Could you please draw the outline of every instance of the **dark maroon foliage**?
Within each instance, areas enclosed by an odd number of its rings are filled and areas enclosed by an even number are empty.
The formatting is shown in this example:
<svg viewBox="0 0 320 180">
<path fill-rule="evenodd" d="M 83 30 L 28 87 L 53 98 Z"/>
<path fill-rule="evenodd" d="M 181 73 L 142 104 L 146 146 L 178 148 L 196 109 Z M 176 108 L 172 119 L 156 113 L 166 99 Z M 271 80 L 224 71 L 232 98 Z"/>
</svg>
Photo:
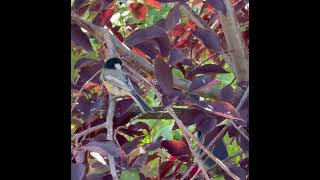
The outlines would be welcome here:
<svg viewBox="0 0 320 180">
<path fill-rule="evenodd" d="M 86 164 L 85 166 L 85 164 L 81 164 L 77 163 L 77 164 L 72 163 L 71 166 L 71 179 L 74 180 L 82 180 L 85 175 Z"/>
<path fill-rule="evenodd" d="M 222 47 L 221 47 L 219 38 L 218 37 L 214 31 L 212 31 L 205 29 L 197 28 L 194 32 L 193 30 L 193 34 L 201 40 L 208 49 L 210 49 L 214 50 L 218 52 L 220 52 L 222 51 Z"/>
<path fill-rule="evenodd" d="M 155 74 L 158 81 L 160 87 L 164 92 L 165 94 L 170 95 L 172 91 L 173 82 L 173 78 L 172 74 L 171 69 L 167 63 L 160 59 L 156 59 L 155 62 L 154 66 L 155 68 Z"/>
<path fill-rule="evenodd" d="M 223 163 L 236 175 L 242 180 L 246 180 L 247 178 L 246 179 L 247 173 L 247 171 L 241 167 L 239 167 L 235 165 L 229 161 L 228 160 Z M 227 180 L 231 180 L 234 178 L 231 178 L 228 174 L 224 172 L 223 175 L 224 173 L 224 178 Z"/>
<path fill-rule="evenodd" d="M 113 179 L 110 173 L 107 155 L 114 156 L 118 177 L 124 171 L 130 168 L 136 169 L 141 179 L 155 180 L 162 179 L 181 179 L 185 172 L 183 166 L 189 169 L 192 165 L 196 165 L 191 171 L 187 179 L 194 177 L 202 179 L 203 172 L 196 174 L 199 168 L 184 136 L 179 131 L 170 132 L 173 138 L 167 138 L 159 137 L 157 125 L 150 127 L 148 119 L 160 119 L 160 114 L 165 117 L 161 121 L 172 118 L 165 108 L 171 106 L 185 126 L 195 130 L 190 132 L 199 137 L 204 146 L 208 146 L 215 138 L 214 146 L 218 146 L 227 134 L 245 154 L 237 165 L 212 151 L 228 168 L 242 180 L 249 178 L 249 141 L 232 126 L 227 126 L 221 123 L 230 118 L 245 134 L 249 134 L 249 97 L 237 111 L 236 109 L 249 85 L 249 81 L 240 81 L 237 74 L 232 74 L 225 69 L 225 64 L 230 62 L 225 59 L 225 53 L 233 60 L 231 55 L 236 47 L 230 46 L 228 31 L 221 24 L 223 20 L 220 15 L 228 16 L 227 8 L 223 0 L 196 0 L 191 2 L 184 0 L 158 0 L 134 1 L 97 0 L 90 1 L 80 0 L 75 0 L 71 10 L 90 23 L 97 25 L 92 27 L 104 28 L 112 32 L 114 38 L 125 44 L 134 53 L 143 58 L 149 67 L 153 66 L 152 72 L 134 61 L 135 57 L 120 48 L 116 48 L 124 63 L 121 69 L 131 75 L 131 67 L 149 82 L 144 84 L 135 76 L 128 76 L 139 93 L 147 103 L 151 102 L 154 107 L 160 100 L 160 104 L 155 113 L 140 114 L 136 104 L 131 97 L 117 97 L 113 120 L 113 140 L 107 140 L 107 128 L 96 129 L 74 141 L 74 134 L 78 134 L 96 127 L 106 122 L 110 100 L 108 91 L 103 85 L 98 72 L 109 57 L 109 45 L 101 43 L 92 29 L 85 27 L 86 23 L 80 23 L 72 17 L 71 28 L 71 38 L 72 54 L 74 66 L 72 67 L 75 73 L 71 80 L 72 104 L 72 114 L 71 118 L 72 126 L 71 170 L 72 180 L 101 180 Z M 249 42 L 249 12 L 245 7 L 248 3 L 243 0 L 231 0 L 233 5 L 245 44 L 248 48 Z M 157 165 L 158 176 L 150 176 L 147 172 L 151 162 Z M 98 152 L 107 162 L 107 167 L 89 153 Z M 232 178 L 217 165 L 218 170 L 215 175 L 223 175 L 226 180 Z M 187 13 L 183 8 L 179 8 L 180 3 L 189 7 L 194 13 Z M 156 95 L 150 95 L 153 85 L 157 91 Z M 169 131 L 179 129 L 176 123 Z M 231 82 L 226 82 L 231 76 L 236 78 Z M 199 25 L 198 19 L 207 24 Z M 115 24 L 112 18 L 116 18 L 119 23 Z M 227 64 L 232 68 L 237 64 Z M 162 3 L 170 3 L 169 7 Z M 124 18 L 123 11 L 127 13 Z M 161 13 L 156 15 L 152 12 Z M 175 71 L 179 69 L 182 73 Z"/>
<path fill-rule="evenodd" d="M 226 7 L 223 1 L 224 0 L 208 0 L 208 3 L 214 7 L 216 9 L 220 11 L 225 15 L 226 15 Z"/>
<path fill-rule="evenodd" d="M 216 80 L 211 77 L 212 76 L 207 75 L 203 75 L 201 76 L 197 76 L 192 82 L 189 88 L 189 92 L 191 92 L 202 89 L 203 88 L 210 87 L 218 83 L 219 81 Z"/>
<path fill-rule="evenodd" d="M 89 143 L 83 146 L 81 146 L 81 150 L 82 149 L 90 151 L 97 152 L 103 156 L 107 156 L 109 154 L 113 156 L 118 157 L 119 155 L 119 149 L 113 142 L 109 141 L 92 141 L 94 142 L 89 142 Z"/>
<path fill-rule="evenodd" d="M 82 31 L 80 27 L 74 24 L 72 24 L 71 27 L 71 40 L 78 46 L 89 52 L 93 50 L 91 44 L 87 35 Z"/>
<path fill-rule="evenodd" d="M 229 73 L 224 69 L 222 69 L 224 68 L 220 66 L 215 64 L 208 64 L 206 65 L 200 66 L 189 73 L 189 75 L 200 74 L 214 74 L 225 73 Z"/>
</svg>

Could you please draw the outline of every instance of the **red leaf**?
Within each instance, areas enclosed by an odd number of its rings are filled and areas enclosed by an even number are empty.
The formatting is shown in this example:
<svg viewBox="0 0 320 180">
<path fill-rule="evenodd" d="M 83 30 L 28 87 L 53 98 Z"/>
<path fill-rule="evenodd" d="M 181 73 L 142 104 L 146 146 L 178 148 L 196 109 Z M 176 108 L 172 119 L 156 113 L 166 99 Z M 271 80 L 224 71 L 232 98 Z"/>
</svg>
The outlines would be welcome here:
<svg viewBox="0 0 320 180">
<path fill-rule="evenodd" d="M 113 6 L 111 7 L 106 9 L 100 12 L 97 16 L 94 21 L 94 24 L 102 26 L 106 25 L 108 21 L 109 21 L 112 16 L 114 12 L 114 8 Z"/>
<path fill-rule="evenodd" d="M 166 150 L 167 148 L 168 153 L 174 156 L 179 156 L 187 154 L 190 154 L 190 151 L 187 144 L 184 143 L 186 142 L 179 140 L 163 140 L 161 144 Z"/>
<path fill-rule="evenodd" d="M 187 28 L 186 24 L 182 23 L 179 23 L 181 24 L 177 24 L 174 28 L 172 28 L 169 32 L 170 35 L 175 37 L 176 36 L 180 35 L 187 31 L 188 26 Z"/>
<path fill-rule="evenodd" d="M 193 0 L 192 7 L 204 1 L 202 0 L 195 0 L 194 2 Z"/>
<path fill-rule="evenodd" d="M 162 162 L 159 168 L 159 171 L 160 179 L 164 177 L 165 177 L 165 176 L 170 170 L 174 165 L 176 163 L 173 161 L 164 161 L 166 162 Z"/>
<path fill-rule="evenodd" d="M 195 25 L 197 24 L 193 23 L 190 19 L 187 24 L 188 27 L 194 30 L 197 26 Z"/>
<path fill-rule="evenodd" d="M 186 32 L 181 35 L 182 36 L 177 37 L 177 39 L 175 41 L 174 47 L 178 48 L 182 48 L 186 47 L 188 43 L 187 43 L 192 33 L 191 31 L 186 31 Z"/>
<path fill-rule="evenodd" d="M 84 88 L 87 90 L 95 89 L 97 91 L 101 90 L 100 89 L 100 88 L 99 84 L 91 82 L 88 82 L 85 86 Z"/>
<path fill-rule="evenodd" d="M 178 159 L 174 156 L 170 155 L 169 160 L 170 161 L 174 161 Z"/>
<path fill-rule="evenodd" d="M 114 28 L 112 28 L 112 31 L 117 38 L 122 42 L 124 41 L 124 38 L 120 32 Z"/>
<path fill-rule="evenodd" d="M 141 3 L 132 3 L 130 4 L 129 5 L 129 9 L 132 13 L 135 18 L 140 19 L 145 19 L 148 8 Z"/>
<path fill-rule="evenodd" d="M 195 166 L 190 172 L 190 178 L 192 178 L 198 170 L 198 166 Z"/>
<path fill-rule="evenodd" d="M 145 0 L 144 2 L 148 5 L 152 7 L 160 9 L 161 7 L 161 3 L 157 2 L 159 1 L 153 0 Z"/>
<path fill-rule="evenodd" d="M 140 50 L 136 48 L 133 47 L 132 50 L 134 52 L 143 58 L 146 59 L 146 54 Z"/>
</svg>

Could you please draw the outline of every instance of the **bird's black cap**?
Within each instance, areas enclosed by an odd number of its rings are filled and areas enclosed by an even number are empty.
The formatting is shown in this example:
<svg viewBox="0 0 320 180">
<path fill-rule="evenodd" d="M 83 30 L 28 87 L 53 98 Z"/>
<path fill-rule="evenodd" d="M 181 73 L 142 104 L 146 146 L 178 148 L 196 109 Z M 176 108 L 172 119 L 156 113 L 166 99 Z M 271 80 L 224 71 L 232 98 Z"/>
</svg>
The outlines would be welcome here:
<svg viewBox="0 0 320 180">
<path fill-rule="evenodd" d="M 118 58 L 111 58 L 107 60 L 104 65 L 104 68 L 111 69 L 115 69 L 115 64 L 118 64 L 122 65 L 122 61 Z"/>
</svg>

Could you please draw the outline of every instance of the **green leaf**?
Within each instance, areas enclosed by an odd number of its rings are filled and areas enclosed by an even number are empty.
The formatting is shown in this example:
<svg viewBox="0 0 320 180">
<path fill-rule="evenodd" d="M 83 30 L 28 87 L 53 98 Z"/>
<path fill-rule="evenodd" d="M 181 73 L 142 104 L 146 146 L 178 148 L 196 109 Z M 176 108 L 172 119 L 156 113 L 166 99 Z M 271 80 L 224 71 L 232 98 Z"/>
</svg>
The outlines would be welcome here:
<svg viewBox="0 0 320 180">
<path fill-rule="evenodd" d="M 120 176 L 120 180 L 140 180 L 140 178 L 139 174 L 137 170 L 132 168 L 133 169 L 129 169 L 122 171 L 122 172 Z"/>
<path fill-rule="evenodd" d="M 181 70 L 174 68 L 172 70 L 173 77 L 174 76 L 184 79 L 184 76 Z"/>
<path fill-rule="evenodd" d="M 224 176 L 220 176 L 222 175 L 215 177 L 214 176 L 213 180 L 225 180 Z"/>
</svg>

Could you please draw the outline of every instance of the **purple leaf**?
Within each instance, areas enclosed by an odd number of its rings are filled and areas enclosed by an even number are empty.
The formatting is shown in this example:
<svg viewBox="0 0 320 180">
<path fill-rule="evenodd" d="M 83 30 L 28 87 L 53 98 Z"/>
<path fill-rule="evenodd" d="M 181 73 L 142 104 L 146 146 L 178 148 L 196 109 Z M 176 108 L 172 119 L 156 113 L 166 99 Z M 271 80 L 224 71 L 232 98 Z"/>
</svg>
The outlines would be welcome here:
<svg viewBox="0 0 320 180">
<path fill-rule="evenodd" d="M 226 7 L 223 1 L 224 0 L 208 0 L 208 3 L 217 10 L 221 11 L 226 17 Z"/>
<path fill-rule="evenodd" d="M 74 0 L 74 5 L 73 5 L 76 10 L 78 10 L 83 4 L 86 0 Z"/>
<path fill-rule="evenodd" d="M 169 12 L 166 19 L 166 28 L 169 32 L 178 22 L 179 24 L 179 21 L 181 17 L 180 10 L 179 11 L 179 6 L 177 5 L 173 7 Z"/>
<path fill-rule="evenodd" d="M 131 141 L 127 143 L 126 143 L 120 147 L 124 150 L 124 151 L 127 155 L 128 154 L 134 149 L 137 148 L 137 147 L 139 144 L 141 140 L 141 139 L 145 138 L 142 136 L 140 137 L 138 137 Z"/>
<path fill-rule="evenodd" d="M 221 90 L 220 95 L 221 100 L 231 103 L 232 101 L 233 96 L 234 98 L 234 91 L 231 85 L 229 85 L 231 84 L 227 85 Z"/>
<path fill-rule="evenodd" d="M 144 166 L 148 159 L 148 154 L 142 154 L 138 156 L 138 157 L 133 163 L 131 167 L 133 168 L 137 168 L 139 170 L 144 167 Z"/>
<path fill-rule="evenodd" d="M 158 47 L 159 45 L 160 51 L 162 56 L 167 57 L 169 55 L 170 49 L 170 40 L 168 36 L 164 36 L 165 37 L 154 38 L 156 39 L 154 39 L 156 43 L 157 41 Z"/>
<path fill-rule="evenodd" d="M 170 95 L 172 91 L 173 81 L 173 77 L 171 69 L 167 63 L 160 59 L 156 59 L 155 62 L 154 66 L 155 72 L 156 77 L 160 87 L 164 92 L 164 93 Z"/>
<path fill-rule="evenodd" d="M 97 0 L 93 2 L 92 2 L 90 7 L 90 11 L 99 12 L 100 12 L 110 5 L 112 1 L 113 0 Z"/>
<path fill-rule="evenodd" d="M 249 158 L 244 158 L 246 159 L 242 159 L 240 162 L 240 167 L 241 167 L 246 170 L 249 171 Z"/>
<path fill-rule="evenodd" d="M 85 152 L 82 150 L 75 149 L 74 151 L 76 151 L 73 153 L 77 154 L 75 156 L 75 162 L 78 163 L 84 163 L 85 159 Z"/>
<path fill-rule="evenodd" d="M 236 118 L 240 118 L 240 116 L 239 114 L 233 106 L 229 103 L 222 101 L 216 101 L 212 103 L 203 103 L 207 105 L 204 105 L 203 107 L 211 110 L 215 115 L 220 116 L 231 119 Z"/>
<path fill-rule="evenodd" d="M 75 86 L 78 90 L 84 85 L 86 81 L 90 79 L 93 75 L 103 67 L 104 61 L 102 60 L 98 60 L 100 61 L 96 61 L 92 64 L 88 66 L 86 66 L 80 69 L 79 74 L 79 80 L 78 80 L 76 85 Z M 95 83 L 100 84 L 100 77 L 99 79 L 100 74 L 97 74 L 92 80 L 91 82 Z"/>
<path fill-rule="evenodd" d="M 136 131 L 144 129 L 148 131 L 149 133 L 150 129 L 149 126 L 147 126 L 149 125 L 143 122 L 138 122 L 134 124 L 131 124 L 128 128 L 133 130 L 137 130 Z"/>
<path fill-rule="evenodd" d="M 162 28 L 158 26 L 152 26 L 144 29 L 140 29 L 132 33 L 126 38 L 125 43 L 129 46 L 133 46 L 152 39 L 157 43 L 160 49 L 162 55 L 166 57 L 169 55 L 170 44 L 170 40 L 165 30 L 165 29 Z"/>
<path fill-rule="evenodd" d="M 82 32 L 81 28 L 77 25 L 73 24 L 71 24 L 71 40 L 78 46 L 89 52 L 93 50 L 91 44 L 87 35 L 83 32 Z"/>
<path fill-rule="evenodd" d="M 194 92 L 194 91 L 209 87 L 211 87 L 218 83 L 219 81 L 212 78 L 211 76 L 207 75 L 203 75 L 196 77 L 191 83 L 191 84 L 188 91 L 190 92 Z"/>
<path fill-rule="evenodd" d="M 117 134 L 116 137 L 117 140 L 120 145 L 121 146 L 126 143 L 130 141 L 126 140 L 128 139 L 123 136 L 119 134 Z"/>
<path fill-rule="evenodd" d="M 133 136 L 131 137 L 138 136 L 142 136 L 143 134 L 143 132 L 141 131 L 135 130 L 128 128 L 121 128 L 120 131 L 121 132 L 129 136 Z"/>
<path fill-rule="evenodd" d="M 190 67 L 193 66 L 192 63 L 193 62 L 189 59 L 183 59 L 180 63 L 180 64 L 190 66 Z"/>
<path fill-rule="evenodd" d="M 134 102 L 133 99 L 123 99 L 121 100 L 116 102 L 115 115 L 117 117 L 119 117 L 125 114 L 129 109 L 133 103 Z"/>
<path fill-rule="evenodd" d="M 197 131 L 201 130 L 201 133 L 204 135 L 208 134 L 210 131 L 216 127 L 217 121 L 216 119 L 209 117 L 205 118 L 207 119 L 202 119 L 197 123 L 196 130 Z"/>
<path fill-rule="evenodd" d="M 71 166 L 71 180 L 82 180 L 85 175 L 85 171 L 86 167 L 85 164 L 76 164 L 72 163 Z"/>
<path fill-rule="evenodd" d="M 101 98 L 95 98 L 96 96 L 97 95 L 93 96 L 91 97 L 93 98 L 88 99 L 84 96 L 81 96 L 78 101 L 79 104 L 76 107 L 79 112 L 80 112 L 81 116 L 84 121 L 87 121 L 90 116 L 91 115 L 92 115 L 96 112 L 97 108 L 101 108 L 99 109 L 103 108 L 101 107 L 96 106 L 100 103 L 101 103 Z"/>
<path fill-rule="evenodd" d="M 145 145 L 145 149 L 148 151 L 152 151 L 157 149 L 161 147 L 161 142 L 163 137 L 161 135 L 156 141 L 149 144 Z"/>
<path fill-rule="evenodd" d="M 200 74 L 215 73 L 213 74 L 226 73 L 230 73 L 225 70 L 225 69 L 218 65 L 214 64 L 208 64 L 201 66 L 195 69 L 189 73 L 189 75 Z"/>
<path fill-rule="evenodd" d="M 162 19 L 158 20 L 155 24 L 155 25 L 160 27 L 164 29 L 166 29 L 166 19 Z"/>
<path fill-rule="evenodd" d="M 95 136 L 94 140 L 97 141 L 106 141 L 107 139 L 107 134 L 105 133 L 100 133 L 96 136 Z"/>
<path fill-rule="evenodd" d="M 228 160 L 223 163 L 231 170 L 229 171 L 231 171 L 236 175 L 242 180 L 246 180 L 247 172 L 246 170 L 233 164 Z M 229 176 L 226 172 L 223 172 L 225 180 L 233 180 L 233 178 Z"/>
<path fill-rule="evenodd" d="M 237 140 L 239 145 L 244 151 L 249 152 L 249 143 L 243 136 L 239 134 L 237 137 Z"/>
<path fill-rule="evenodd" d="M 149 40 L 133 46 L 136 48 L 137 48 L 142 51 L 146 54 L 152 59 L 156 58 L 156 57 L 159 52 L 157 49 L 158 48 L 159 48 L 158 44 L 153 40 Z"/>
<path fill-rule="evenodd" d="M 205 138 L 204 144 L 205 146 L 209 145 L 209 144 L 220 132 L 225 126 L 226 125 L 221 125 L 223 126 L 217 126 L 206 135 Z M 222 135 L 216 142 L 216 143 L 222 138 L 223 138 L 227 131 L 226 132 L 222 134 Z"/>
<path fill-rule="evenodd" d="M 85 67 L 86 66 L 92 65 L 94 62 L 92 59 L 84 58 L 82 58 L 78 60 L 77 61 L 74 66 L 75 69 L 80 69 Z"/>
<path fill-rule="evenodd" d="M 221 47 L 219 39 L 217 35 L 214 31 L 206 29 L 197 28 L 194 32 L 193 30 L 193 34 L 200 39 L 207 48 L 211 50 L 211 49 L 216 51 L 218 52 L 222 52 L 222 47 Z"/>
<path fill-rule="evenodd" d="M 183 109 L 180 114 L 179 117 L 182 121 L 185 124 L 183 125 L 189 126 L 198 122 L 205 118 L 206 118 L 205 112 L 199 109 Z M 179 127 L 175 124 L 173 128 L 172 129 L 174 130 L 178 128 Z"/>
<path fill-rule="evenodd" d="M 126 38 L 125 43 L 130 46 L 134 46 L 135 45 L 151 39 L 162 37 L 168 36 L 167 35 L 166 31 L 162 28 L 158 26 L 151 26 L 144 29 L 139 29 L 132 33 Z"/>
<path fill-rule="evenodd" d="M 118 147 L 111 141 L 92 141 L 85 145 L 80 147 L 82 149 L 90 151 L 96 152 L 103 156 L 107 156 L 109 154 L 115 157 L 119 157 L 119 151 L 120 151 Z"/>
<path fill-rule="evenodd" d="M 182 53 L 181 51 L 176 48 L 172 48 L 174 49 L 171 49 L 170 54 L 169 63 L 171 66 L 175 66 L 186 58 L 186 54 Z"/>
</svg>

